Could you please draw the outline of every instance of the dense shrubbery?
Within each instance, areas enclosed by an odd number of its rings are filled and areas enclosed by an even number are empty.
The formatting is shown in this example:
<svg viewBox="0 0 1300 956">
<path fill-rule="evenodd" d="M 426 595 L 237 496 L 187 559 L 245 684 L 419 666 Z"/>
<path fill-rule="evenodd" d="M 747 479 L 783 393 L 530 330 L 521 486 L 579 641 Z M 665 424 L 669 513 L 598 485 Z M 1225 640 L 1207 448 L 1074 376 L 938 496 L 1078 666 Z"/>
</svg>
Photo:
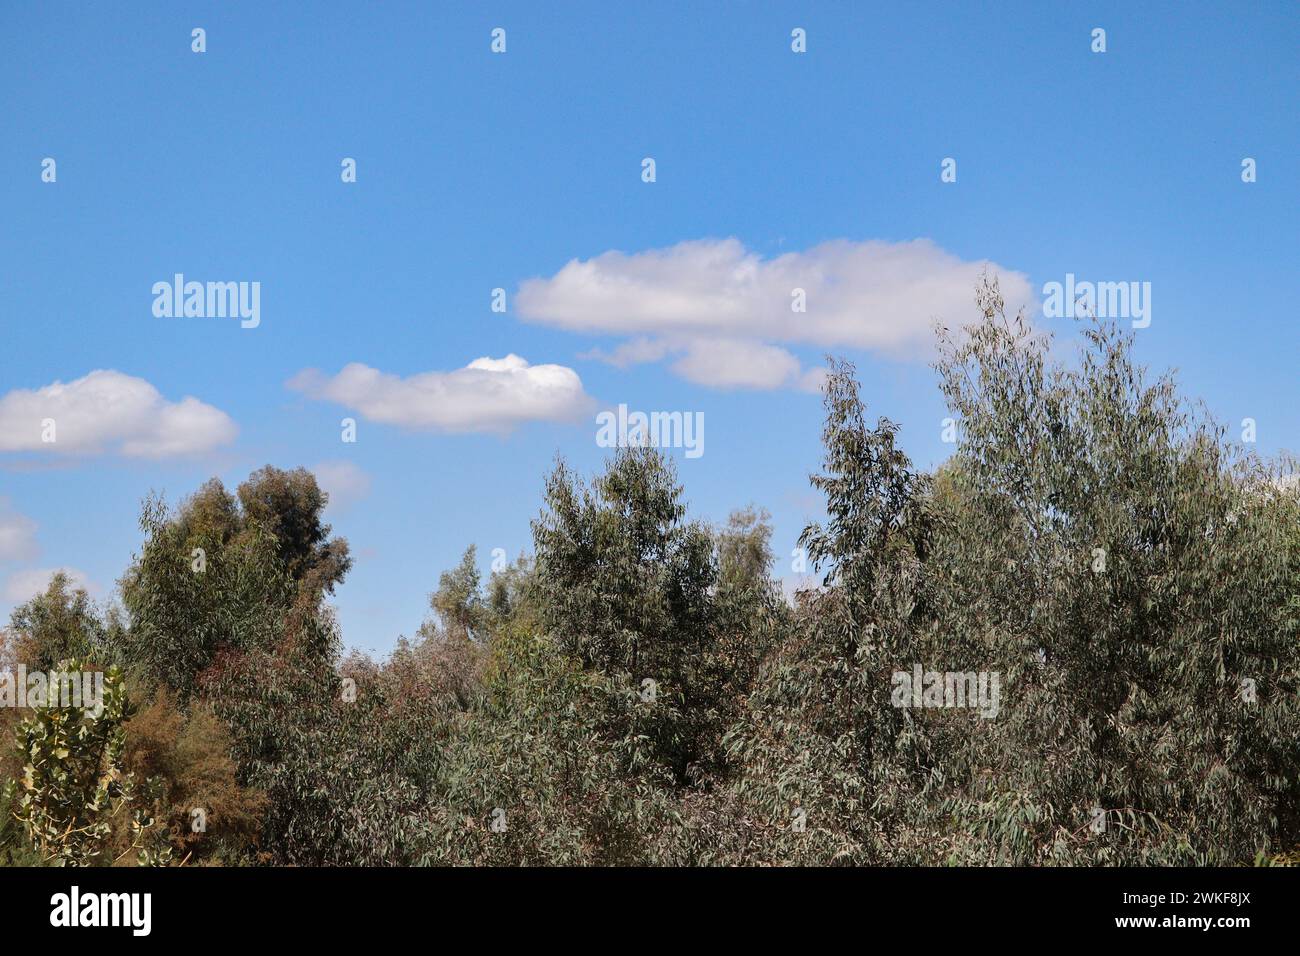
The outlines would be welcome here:
<svg viewBox="0 0 1300 956">
<path fill-rule="evenodd" d="M 1065 367 L 988 283 L 979 290 L 980 322 L 956 335 L 941 331 L 940 383 L 962 434 L 954 456 L 929 475 L 899 450 L 895 424 L 868 422 L 851 365 L 834 363 L 826 386 L 825 460 L 812 485 L 825 496 L 827 518 L 800 538 L 823 583 L 787 603 L 772 576 L 767 515 L 749 507 L 719 529 L 689 520 L 672 466 L 651 449 L 623 450 L 589 486 L 560 463 L 548 477 L 532 555 L 480 582 L 472 549 L 431 595 L 432 618 L 382 662 L 347 655 L 325 599 L 350 566 L 347 546 L 320 521 L 325 499 L 308 473 L 262 469 L 232 496 L 213 481 L 174 511 L 152 499 L 143 510 L 144 547 L 122 580 L 122 612 L 101 613 L 63 578 L 15 613 L 0 656 L 37 670 L 74 656 L 113 670 L 111 703 L 96 720 L 44 706 L 7 719 L 23 747 L 0 768 L 11 780 L 0 838 L 6 863 L 573 864 L 1240 864 L 1294 861 L 1300 845 L 1300 499 L 1290 465 L 1257 461 L 1230 446 L 1218 428 L 1133 364 L 1129 340 L 1107 324 L 1088 324 L 1080 362 Z M 997 716 L 962 707 L 896 707 L 892 675 L 917 668 L 999 675 Z"/>
</svg>

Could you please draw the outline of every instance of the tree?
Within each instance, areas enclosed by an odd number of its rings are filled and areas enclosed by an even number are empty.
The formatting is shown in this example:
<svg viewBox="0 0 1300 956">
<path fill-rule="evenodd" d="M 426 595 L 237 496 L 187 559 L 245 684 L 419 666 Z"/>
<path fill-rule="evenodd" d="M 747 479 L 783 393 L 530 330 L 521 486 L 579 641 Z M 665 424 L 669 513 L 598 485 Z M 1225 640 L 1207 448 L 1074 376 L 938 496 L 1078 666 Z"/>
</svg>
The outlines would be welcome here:
<svg viewBox="0 0 1300 956">
<path fill-rule="evenodd" d="M 352 562 L 346 540 L 328 537 L 332 528 L 321 519 L 329 496 L 320 489 L 313 474 L 302 467 L 287 472 L 268 465 L 252 474 L 238 489 L 244 528 L 255 526 L 272 535 L 276 540 L 280 559 L 291 578 L 313 597 L 332 592 L 350 569 Z"/>
<path fill-rule="evenodd" d="M 471 544 L 464 553 L 460 563 L 455 569 L 441 573 L 438 589 L 430 597 L 430 606 L 439 619 L 443 635 L 450 639 L 482 639 L 480 632 L 486 611 L 480 589 L 480 581 L 476 563 L 476 548 Z"/>
<path fill-rule="evenodd" d="M 558 462 L 533 527 L 535 553 L 481 581 L 471 546 L 430 595 L 431 618 L 383 660 L 348 654 L 326 597 L 348 569 L 347 548 L 322 521 L 325 498 L 307 472 L 261 469 L 233 495 L 212 480 L 174 511 L 150 498 L 141 517 L 146 542 L 122 581 L 126 622 L 58 577 L 0 633 L 0 664 L 54 667 L 68 653 L 122 662 L 146 706 L 134 713 L 116 669 L 103 713 L 39 704 L 21 717 L 21 743 L 0 835 L 0 861 L 70 864 L 163 860 L 168 849 L 192 861 L 303 865 L 1092 864 L 1295 863 L 1300 857 L 1300 489 L 1292 460 L 1261 460 L 1226 441 L 1223 428 L 1134 361 L 1132 337 L 1112 324 L 1085 319 L 1078 359 L 1062 360 L 1022 315 L 1007 317 L 995 280 L 980 285 L 975 324 L 940 336 L 939 383 L 962 437 L 952 457 L 927 474 L 903 453 L 898 426 L 883 417 L 870 424 L 852 364 L 831 359 L 825 386 L 824 460 L 812 481 L 826 511 L 798 539 L 822 580 L 790 607 L 773 578 L 769 515 L 751 504 L 714 529 L 691 518 L 672 463 L 652 448 L 620 450 L 589 483 Z M 993 680 L 994 699 L 969 701 L 941 686 L 952 676 Z M 897 693 L 919 668 L 927 675 L 925 693 Z M 187 828 L 195 806 L 207 810 L 207 834 Z"/>
<path fill-rule="evenodd" d="M 212 851 L 239 854 L 257 852 L 250 814 L 261 813 L 258 829 L 284 862 L 319 861 L 320 847 L 338 834 L 340 802 L 321 802 L 319 780 L 345 781 L 331 762 L 342 759 L 355 740 L 352 729 L 338 718 L 340 644 L 336 626 L 322 600 L 349 568 L 346 541 L 328 538 L 329 528 L 320 518 L 327 500 L 307 471 L 282 472 L 267 466 L 240 486 L 238 501 L 213 480 L 173 512 L 158 497 L 147 500 L 140 519 L 146 542 L 121 584 L 130 625 L 121 639 L 122 657 L 161 710 L 150 718 L 166 719 L 171 695 L 182 727 L 201 726 L 208 707 L 228 729 L 228 752 L 234 763 L 233 781 L 227 778 L 218 752 L 170 752 L 156 740 L 140 739 L 136 759 L 163 767 L 172 822 L 188 801 L 207 799 L 230 839 Z M 209 758 L 214 761 L 207 776 L 198 764 Z"/>
<path fill-rule="evenodd" d="M 827 524 L 809 524 L 799 539 L 814 567 L 824 570 L 825 593 L 812 597 L 782 645 L 760 672 L 746 715 L 728 736 L 729 757 L 740 769 L 735 787 L 743 805 L 759 822 L 743 851 L 771 861 L 877 863 L 909 851 L 898 845 L 896 814 L 921 784 L 915 769 L 920 744 L 903 714 L 889 705 L 890 673 L 917 656 L 914 621 L 923 611 L 923 563 L 927 525 L 918 501 L 927 484 L 896 444 L 896 425 L 884 419 L 869 428 L 851 364 L 832 361 L 825 384 L 825 471 L 810 480 L 826 497 Z"/>
<path fill-rule="evenodd" d="M 755 821 L 751 832 L 721 842 L 722 859 L 918 863 L 1230 864 L 1285 857 L 1297 844 L 1300 642 L 1296 640 L 1297 502 L 1280 464 L 1255 461 L 1224 441 L 1222 429 L 1180 399 L 1170 376 L 1151 381 L 1132 359 L 1132 340 L 1110 324 L 1088 320 L 1077 365 L 1051 360 L 1048 342 L 1021 317 L 1007 318 L 995 281 L 978 290 L 980 321 L 954 335 L 941 330 L 940 384 L 963 434 L 956 454 L 930 477 L 917 473 L 898 449 L 890 422 L 867 429 L 850 366 L 833 363 L 827 383 L 826 470 L 812 482 L 826 494 L 828 522 L 808 527 L 801 541 L 825 572 L 825 591 L 805 602 L 791 635 L 760 673 L 746 718 L 728 735 L 741 817 Z M 891 675 L 915 666 L 999 677 L 1001 706 L 982 716 L 971 709 L 909 709 L 890 697 Z"/>
<path fill-rule="evenodd" d="M 9 649 L 14 656 L 13 664 L 21 663 L 30 670 L 51 671 L 57 662 L 66 658 L 89 658 L 108 662 L 113 654 L 108 642 L 109 624 L 101 617 L 84 588 L 73 588 L 71 580 L 63 571 L 57 571 L 52 576 L 46 590 L 11 612 L 10 629 L 18 641 Z"/>
<path fill-rule="evenodd" d="M 752 588 L 762 589 L 770 583 L 769 573 L 772 562 L 770 512 L 751 506 L 731 513 L 727 524 L 716 532 L 719 572 L 719 583 L 721 587 L 737 589 Z"/>
<path fill-rule="evenodd" d="M 692 765 L 708 757 L 721 733 L 715 703 L 727 676 L 718 670 L 713 588 L 718 578 L 711 533 L 702 523 L 685 521 L 686 509 L 672 467 L 654 448 L 622 449 L 589 489 L 560 463 L 547 481 L 545 509 L 533 525 L 536 559 L 535 583 L 540 626 L 583 668 L 595 670 L 653 698 L 655 716 L 651 729 L 661 757 L 684 782 Z"/>
<path fill-rule="evenodd" d="M 121 639 L 123 657 L 146 684 L 161 683 L 175 691 L 186 704 L 200 674 L 222 650 L 274 649 L 284 629 L 285 617 L 295 605 L 314 610 L 351 567 L 346 540 L 328 538 L 330 528 L 320 520 L 327 498 L 304 468 L 286 472 L 266 466 L 239 487 L 239 503 L 214 478 L 173 513 L 158 496 L 145 501 L 139 524 L 147 540 L 120 585 L 131 625 Z"/>
<path fill-rule="evenodd" d="M 653 736 L 656 713 L 627 681 L 581 665 L 557 635 L 537 634 L 512 623 L 494 635 L 492 658 L 485 674 L 485 692 L 474 712 L 456 726 L 439 769 L 431 815 L 437 837 L 422 862 L 486 865 L 633 865 L 668 861 L 665 836 L 678 821 L 674 796 L 675 779 L 664 763 Z"/>
<path fill-rule="evenodd" d="M 964 781 L 945 805 L 967 831 L 952 849 L 956 858 L 972 862 L 1239 863 L 1278 846 L 1294 846 L 1300 758 L 1297 689 L 1300 648 L 1288 613 L 1299 555 L 1280 533 L 1296 514 L 1256 466 L 1223 440 L 1223 429 L 1180 399 L 1169 375 L 1151 382 L 1132 358 L 1132 337 L 1106 322 L 1084 321 L 1084 347 L 1076 368 L 1049 361 L 1048 343 L 1019 316 L 1007 319 L 995 281 L 978 290 L 982 320 L 960 336 L 942 336 L 941 385 L 964 436 L 952 466 L 953 494 L 940 504 L 948 534 L 931 564 L 942 597 L 941 632 L 948 645 L 1003 672 L 1012 686 L 1003 714 L 944 763 L 949 778 Z"/>
</svg>

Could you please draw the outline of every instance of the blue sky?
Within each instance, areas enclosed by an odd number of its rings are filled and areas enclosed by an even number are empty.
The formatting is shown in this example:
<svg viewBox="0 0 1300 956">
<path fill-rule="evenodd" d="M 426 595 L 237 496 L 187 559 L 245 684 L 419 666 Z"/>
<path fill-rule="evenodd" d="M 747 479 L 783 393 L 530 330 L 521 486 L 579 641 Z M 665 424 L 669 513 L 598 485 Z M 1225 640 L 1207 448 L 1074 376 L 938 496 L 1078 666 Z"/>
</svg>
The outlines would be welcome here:
<svg viewBox="0 0 1300 956">
<path fill-rule="evenodd" d="M 919 309 L 956 324 L 970 319 L 969 275 L 988 260 L 1036 305 L 1044 282 L 1080 279 L 1151 282 L 1152 324 L 1136 333 L 1141 358 L 1168 368 L 1223 421 L 1258 420 L 1258 451 L 1298 450 L 1296 323 L 1300 10 L 1293 2 L 1108 4 L 592 3 L 545 4 L 264 4 L 7 4 L 0 12 L 0 420 L 10 431 L 48 403 L 104 432 L 51 446 L 0 436 L 0 614 L 43 570 L 73 567 L 107 598 L 139 543 L 138 502 L 152 488 L 178 500 L 214 474 L 233 487 L 259 465 L 323 467 L 340 489 L 329 518 L 352 545 L 357 565 L 335 597 L 346 643 L 382 653 L 423 619 L 427 594 L 468 543 L 513 554 L 528 548 L 545 473 L 557 453 L 587 473 L 600 465 L 593 411 L 613 405 L 704 413 L 705 455 L 674 454 L 694 513 L 715 522 L 750 501 L 773 512 L 781 574 L 802 524 L 819 513 L 806 478 L 819 464 L 820 399 L 805 386 L 827 350 L 857 361 L 870 411 L 901 422 L 905 449 L 926 466 L 946 458 L 939 423 L 945 412 L 926 358 Z M 236 319 L 155 317 L 151 287 L 179 272 L 194 280 L 261 282 L 261 325 L 243 330 Z M 771 306 L 790 275 L 814 283 L 806 316 Z M 98 370 L 119 373 L 72 404 L 49 390 Z M 894 306 L 888 287 L 904 269 L 933 299 Z M 530 368 L 449 376 L 478 358 L 514 355 Z M 305 369 L 319 369 L 313 388 L 285 386 Z M 358 419 L 357 442 L 340 441 L 342 417 Z M 352 362 L 376 371 L 356 381 L 337 377 Z M 939 181 L 944 157 L 957 159 L 957 182 Z M 341 182 L 342 158 L 357 160 L 357 183 Z M 1242 158 L 1257 160 L 1257 182 L 1241 182 Z M 807 53 L 791 51 L 793 28 L 806 29 Z M 1091 52 L 1093 28 L 1106 29 L 1106 53 Z M 648 361 L 605 360 L 634 345 Z M 56 159 L 57 181 L 41 182 L 43 158 Z M 507 290 L 505 315 L 489 308 L 496 287 Z M 506 53 L 489 49 L 495 27 L 506 29 Z M 193 28 L 206 29 L 206 53 L 191 51 Z M 642 158 L 654 157 L 657 181 L 642 182 Z M 185 433 L 169 444 L 158 420 Z M 192 418 L 198 402 L 221 421 Z M 494 401 L 498 417 L 474 421 Z"/>
</svg>

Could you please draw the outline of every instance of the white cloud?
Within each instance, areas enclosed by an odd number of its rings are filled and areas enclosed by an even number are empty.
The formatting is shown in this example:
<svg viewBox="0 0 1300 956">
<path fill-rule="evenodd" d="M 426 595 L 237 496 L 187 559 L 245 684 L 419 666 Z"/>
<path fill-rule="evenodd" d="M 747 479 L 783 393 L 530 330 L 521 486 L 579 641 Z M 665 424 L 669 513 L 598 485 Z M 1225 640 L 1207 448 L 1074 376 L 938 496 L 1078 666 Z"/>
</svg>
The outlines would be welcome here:
<svg viewBox="0 0 1300 956">
<path fill-rule="evenodd" d="M 801 369 L 799 359 L 784 349 L 754 341 L 734 340 L 698 339 L 688 344 L 684 356 L 672 364 L 672 369 L 682 377 L 694 383 L 724 388 L 748 388 L 773 389 L 789 384 L 800 377 Z"/>
<path fill-rule="evenodd" d="M 286 385 L 315 399 L 332 401 L 352 409 L 371 420 L 408 428 L 462 432 L 481 431 L 502 433 L 528 421 L 567 421 L 582 418 L 594 404 L 584 391 L 580 378 L 572 369 L 557 365 L 532 365 L 513 353 L 501 359 L 479 358 L 464 368 L 448 372 L 430 371 L 403 378 L 352 362 L 331 378 L 314 369 L 303 370 Z"/>
<path fill-rule="evenodd" d="M 71 589 L 84 588 L 93 596 L 99 594 L 99 587 L 83 572 L 75 568 L 63 567 L 46 569 L 32 569 L 16 572 L 9 576 L 5 582 L 3 590 L 4 599 L 14 604 L 21 604 L 42 593 L 46 590 L 54 574 L 61 571 L 69 577 Z"/>
<path fill-rule="evenodd" d="M 0 562 L 9 561 L 23 561 L 33 559 L 39 552 L 35 535 L 37 526 L 35 522 L 11 509 L 7 499 L 0 497 Z"/>
<path fill-rule="evenodd" d="M 343 511 L 367 495 L 371 487 L 371 476 L 351 461 L 343 460 L 320 462 L 311 468 L 320 486 L 329 496 L 328 507 L 335 511 Z"/>
<path fill-rule="evenodd" d="M 233 441 L 239 429 L 225 413 L 192 397 L 169 403 L 150 382 L 112 370 L 97 370 L 69 383 L 57 382 L 35 390 L 16 389 L 0 397 L 0 452 L 39 451 L 86 454 L 111 452 L 131 457 L 158 458 L 199 453 Z M 47 420 L 53 420 L 53 442 L 44 441 Z"/>
<path fill-rule="evenodd" d="M 610 355 L 588 353 L 621 366 L 684 352 L 674 368 L 687 379 L 727 387 L 808 386 L 807 373 L 799 374 L 796 357 L 772 344 L 868 349 L 897 357 L 923 357 L 932 349 L 932 325 L 937 319 L 956 327 L 974 318 L 974 293 L 981 271 L 997 274 L 1010 311 L 1034 300 L 1027 276 L 986 261 L 965 261 L 924 239 L 902 242 L 836 240 L 766 260 L 732 239 L 690 241 L 633 254 L 611 250 L 586 261 L 572 260 L 552 277 L 525 280 L 516 295 L 517 312 L 526 320 L 574 331 L 632 336 Z M 806 312 L 793 311 L 795 289 L 803 289 Z M 716 354 L 719 343 L 726 343 L 724 354 Z"/>
</svg>

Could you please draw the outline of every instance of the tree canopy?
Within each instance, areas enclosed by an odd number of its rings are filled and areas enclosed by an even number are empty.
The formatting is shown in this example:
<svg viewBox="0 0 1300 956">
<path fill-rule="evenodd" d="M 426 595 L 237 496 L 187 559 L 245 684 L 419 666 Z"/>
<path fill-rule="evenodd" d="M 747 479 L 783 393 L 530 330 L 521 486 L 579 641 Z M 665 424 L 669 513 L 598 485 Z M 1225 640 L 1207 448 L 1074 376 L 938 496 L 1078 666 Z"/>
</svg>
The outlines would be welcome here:
<svg viewBox="0 0 1300 956">
<path fill-rule="evenodd" d="M 798 539 L 817 582 L 788 600 L 774 558 L 769 514 L 748 504 L 717 527 L 693 517 L 673 462 L 652 448 L 619 449 L 591 479 L 559 460 L 545 480 L 530 553 L 481 577 L 474 546 L 436 582 L 428 620 L 382 660 L 347 652 L 328 600 L 353 563 L 346 543 L 322 520 L 327 497 L 307 470 L 259 469 L 231 495 L 215 478 L 174 508 L 151 496 L 141 511 L 142 546 L 120 581 L 120 605 L 99 606 L 62 576 L 13 613 L 0 653 L 9 667 L 97 669 L 109 675 L 106 705 L 99 714 L 39 702 L 5 719 L 18 744 L 0 769 L 9 780 L 0 846 L 8 863 L 441 864 L 1236 864 L 1297 862 L 1300 849 L 1300 503 L 1293 462 L 1251 456 L 1165 375 L 1154 377 L 1134 360 L 1132 337 L 1111 323 L 1081 319 L 1079 355 L 1064 359 L 1022 315 L 1007 316 L 995 280 L 983 281 L 973 325 L 939 332 L 938 384 L 960 435 L 947 461 L 925 470 L 904 453 L 898 424 L 869 416 L 852 363 L 830 359 L 824 390 L 823 463 L 810 480 L 825 509 Z"/>
</svg>

